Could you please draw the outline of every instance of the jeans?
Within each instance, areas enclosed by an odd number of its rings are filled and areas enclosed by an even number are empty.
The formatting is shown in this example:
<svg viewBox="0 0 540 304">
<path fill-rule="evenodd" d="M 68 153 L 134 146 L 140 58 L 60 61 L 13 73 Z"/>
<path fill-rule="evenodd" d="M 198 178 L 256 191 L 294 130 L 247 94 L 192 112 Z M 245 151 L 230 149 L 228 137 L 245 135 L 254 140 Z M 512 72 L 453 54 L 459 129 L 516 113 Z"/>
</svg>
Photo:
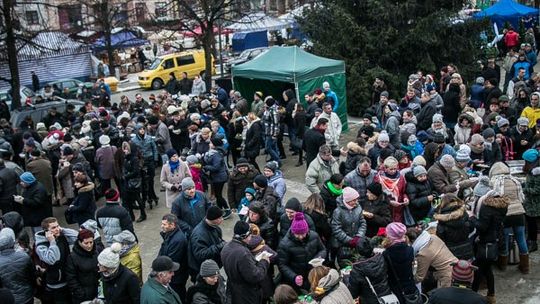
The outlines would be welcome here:
<svg viewBox="0 0 540 304">
<path fill-rule="evenodd" d="M 268 154 L 270 155 L 271 159 L 272 160 L 278 162 L 279 165 L 281 163 L 277 145 L 277 139 L 272 138 L 271 136 L 267 136 L 265 143 L 265 148 Z"/>
<path fill-rule="evenodd" d="M 501 254 L 504 256 L 508 255 L 509 251 L 510 233 L 513 232 L 515 240 L 517 242 L 520 254 L 528 254 L 528 249 L 526 241 L 525 232 L 525 227 L 523 226 L 514 226 L 512 227 L 504 228 L 504 233 L 505 241 L 504 252 Z"/>
</svg>

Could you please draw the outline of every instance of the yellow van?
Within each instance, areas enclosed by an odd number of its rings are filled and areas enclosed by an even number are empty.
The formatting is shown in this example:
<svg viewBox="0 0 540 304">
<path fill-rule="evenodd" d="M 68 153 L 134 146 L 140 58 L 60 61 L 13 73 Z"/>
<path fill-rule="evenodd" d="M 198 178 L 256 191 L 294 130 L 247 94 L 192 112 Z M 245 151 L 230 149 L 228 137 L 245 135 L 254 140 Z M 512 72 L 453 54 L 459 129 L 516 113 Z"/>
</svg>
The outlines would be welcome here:
<svg viewBox="0 0 540 304">
<path fill-rule="evenodd" d="M 141 88 L 153 89 L 156 90 L 161 88 L 168 82 L 170 72 L 174 72 L 177 79 L 181 79 L 183 71 L 187 73 L 189 78 L 191 79 L 205 71 L 205 54 L 203 50 L 197 50 L 195 51 L 189 51 L 165 55 L 155 58 L 150 67 L 138 74 L 138 83 Z M 212 75 L 215 75 L 215 66 L 212 64 Z"/>
</svg>

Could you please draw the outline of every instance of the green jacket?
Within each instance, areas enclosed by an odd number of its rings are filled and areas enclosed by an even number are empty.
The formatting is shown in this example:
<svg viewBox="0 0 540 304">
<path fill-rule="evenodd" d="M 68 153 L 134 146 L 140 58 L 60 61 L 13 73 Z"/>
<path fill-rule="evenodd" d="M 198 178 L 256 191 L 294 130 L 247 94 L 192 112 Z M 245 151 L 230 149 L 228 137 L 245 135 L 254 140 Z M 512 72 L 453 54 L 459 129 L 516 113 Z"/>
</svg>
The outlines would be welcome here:
<svg viewBox="0 0 540 304">
<path fill-rule="evenodd" d="M 168 289 L 159 283 L 153 278 L 149 278 L 144 284 L 141 291 L 141 304 L 182 304 L 182 303 L 177 293 L 170 288 Z"/>
</svg>

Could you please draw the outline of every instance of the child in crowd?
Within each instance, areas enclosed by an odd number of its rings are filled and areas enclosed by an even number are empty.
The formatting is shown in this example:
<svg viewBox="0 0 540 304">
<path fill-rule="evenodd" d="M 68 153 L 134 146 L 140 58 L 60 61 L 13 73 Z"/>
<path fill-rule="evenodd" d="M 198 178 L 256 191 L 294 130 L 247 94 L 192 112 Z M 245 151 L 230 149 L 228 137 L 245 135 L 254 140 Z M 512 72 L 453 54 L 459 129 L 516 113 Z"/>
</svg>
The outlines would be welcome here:
<svg viewBox="0 0 540 304">
<path fill-rule="evenodd" d="M 189 155 L 186 159 L 192 178 L 195 184 L 195 188 L 196 190 L 204 192 L 204 189 L 201 177 L 202 175 L 202 166 L 198 158 L 194 155 Z"/>
<path fill-rule="evenodd" d="M 254 200 L 256 191 L 252 188 L 249 187 L 245 189 L 245 194 L 244 198 L 242 198 L 237 208 L 237 210 L 240 220 L 244 221 L 246 217 L 247 213 L 247 209 L 253 200 Z M 246 210 L 244 211 L 246 212 L 242 212 L 242 209 Z"/>
</svg>

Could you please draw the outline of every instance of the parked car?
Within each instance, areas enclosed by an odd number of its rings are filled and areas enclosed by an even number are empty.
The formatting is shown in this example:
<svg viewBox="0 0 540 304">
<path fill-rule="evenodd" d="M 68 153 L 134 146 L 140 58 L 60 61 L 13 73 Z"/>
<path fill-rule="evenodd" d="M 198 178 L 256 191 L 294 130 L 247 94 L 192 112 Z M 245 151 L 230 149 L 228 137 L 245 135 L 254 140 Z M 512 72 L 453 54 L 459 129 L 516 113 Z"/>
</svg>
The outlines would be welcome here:
<svg viewBox="0 0 540 304">
<path fill-rule="evenodd" d="M 31 89 L 27 87 L 23 86 L 20 87 L 21 105 L 22 103 L 23 105 L 27 98 L 31 98 L 33 100 L 36 96 L 35 92 Z M 11 93 L 11 89 L 7 90 L 0 90 L 0 100 L 4 100 L 9 107 L 11 107 L 12 99 Z"/>
<path fill-rule="evenodd" d="M 47 114 L 50 108 L 55 107 L 59 113 L 65 112 L 68 104 L 73 104 L 75 107 L 75 111 L 79 111 L 80 108 L 84 106 L 84 102 L 76 100 L 69 100 L 58 97 L 56 97 L 57 100 L 34 105 L 31 107 L 23 107 L 19 110 L 15 110 L 11 112 L 11 117 L 10 122 L 13 127 L 18 128 L 22 121 L 24 121 L 27 116 L 30 116 L 35 123 L 42 121 Z"/>
<path fill-rule="evenodd" d="M 49 85 L 54 88 L 55 84 L 59 91 L 59 92 L 63 92 L 64 88 L 68 88 L 71 94 L 76 95 L 80 85 L 83 84 L 86 88 L 90 89 L 94 86 L 92 82 L 83 82 L 79 80 L 75 79 L 61 79 L 51 82 L 50 82 L 45 85 Z M 41 96 L 43 93 L 43 89 L 39 91 Z"/>
<path fill-rule="evenodd" d="M 234 59 L 226 61 L 224 68 L 225 67 L 225 72 L 230 73 L 232 70 L 232 66 L 244 63 L 256 58 L 257 57 L 266 52 L 270 48 L 266 47 L 262 47 L 260 48 L 256 48 L 244 50 L 239 56 Z"/>
<path fill-rule="evenodd" d="M 169 80 L 169 74 L 173 71 L 177 79 L 180 79 L 183 72 L 187 73 L 189 78 L 193 78 L 197 75 L 201 75 L 205 70 L 205 53 L 201 50 L 194 51 L 189 51 L 165 55 L 157 57 L 150 66 L 138 75 L 138 83 L 141 88 L 158 90 Z M 213 66 L 212 74 L 215 74 L 215 67 Z"/>
</svg>

